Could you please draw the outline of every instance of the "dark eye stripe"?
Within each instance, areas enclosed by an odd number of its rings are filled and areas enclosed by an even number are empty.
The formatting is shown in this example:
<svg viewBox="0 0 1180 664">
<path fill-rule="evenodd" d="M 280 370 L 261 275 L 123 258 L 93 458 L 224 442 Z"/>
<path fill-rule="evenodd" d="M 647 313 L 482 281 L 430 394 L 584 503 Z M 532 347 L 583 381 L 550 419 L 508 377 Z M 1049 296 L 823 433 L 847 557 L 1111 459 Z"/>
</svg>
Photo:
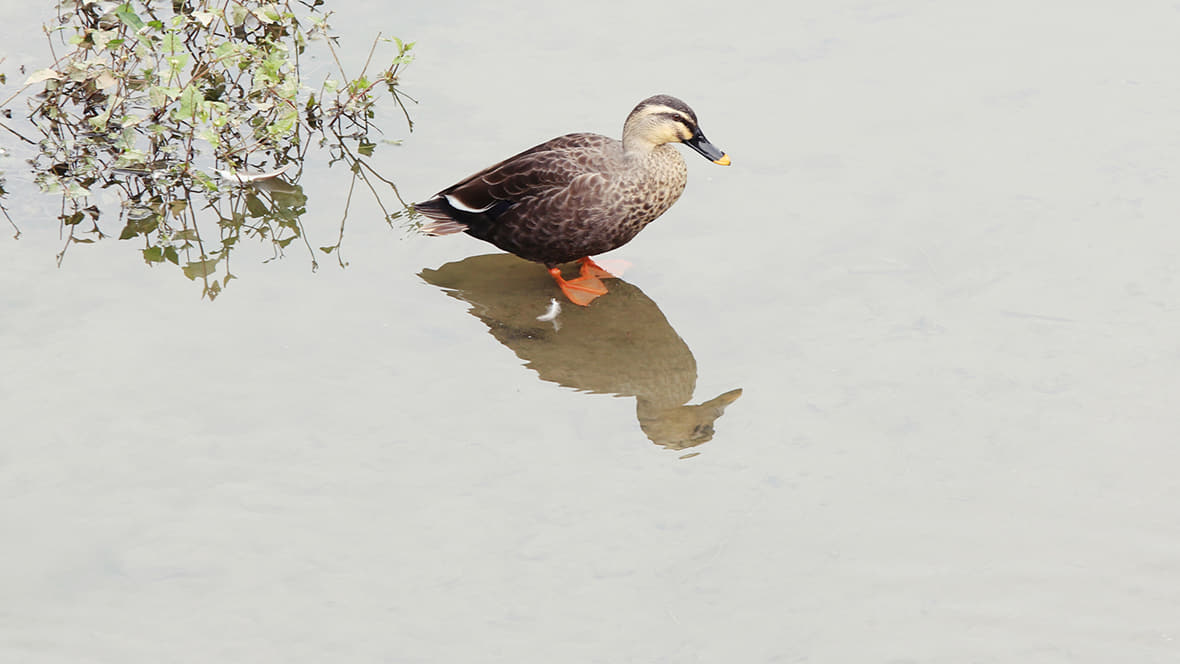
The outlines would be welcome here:
<svg viewBox="0 0 1180 664">
<path fill-rule="evenodd" d="M 682 124 L 691 130 L 696 125 L 691 120 L 679 114 L 665 112 L 657 114 L 660 116 Z"/>
</svg>

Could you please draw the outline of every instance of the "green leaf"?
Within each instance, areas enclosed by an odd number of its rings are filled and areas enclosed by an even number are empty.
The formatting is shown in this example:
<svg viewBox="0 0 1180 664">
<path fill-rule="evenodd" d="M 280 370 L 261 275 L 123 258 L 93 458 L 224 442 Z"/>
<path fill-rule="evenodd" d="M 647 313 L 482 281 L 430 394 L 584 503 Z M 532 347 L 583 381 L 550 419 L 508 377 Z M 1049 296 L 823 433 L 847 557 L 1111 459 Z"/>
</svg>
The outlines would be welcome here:
<svg viewBox="0 0 1180 664">
<path fill-rule="evenodd" d="M 281 21 L 281 16 L 277 10 L 273 5 L 265 5 L 253 12 L 256 17 L 261 21 L 269 23 L 277 23 Z"/>
<path fill-rule="evenodd" d="M 259 197 L 254 194 L 250 194 L 245 198 L 246 207 L 250 217 L 257 218 L 266 216 L 271 211 L 268 207 Z"/>
<path fill-rule="evenodd" d="M 180 89 L 175 87 L 159 86 L 152 86 L 149 90 L 149 100 L 153 108 L 164 108 L 172 99 L 176 99 L 180 94 Z"/>
<path fill-rule="evenodd" d="M 91 193 L 88 188 L 72 180 L 70 180 L 65 183 L 65 188 L 68 195 L 73 198 L 89 197 Z"/>
<path fill-rule="evenodd" d="M 237 28 L 243 25 L 249 13 L 247 8 L 241 4 L 236 3 L 229 3 L 227 8 L 226 19 L 227 23 L 232 27 Z"/>
<path fill-rule="evenodd" d="M 175 120 L 182 121 L 193 121 L 197 116 L 200 105 L 204 100 L 202 92 L 196 87 L 191 85 L 184 88 L 181 93 L 179 106 L 173 111 L 172 116 Z"/>
<path fill-rule="evenodd" d="M 283 111 L 268 128 L 268 132 L 271 136 L 280 137 L 286 137 L 292 133 L 299 119 L 298 111 L 292 107 L 284 107 Z"/>
<path fill-rule="evenodd" d="M 143 250 L 143 256 L 146 263 L 150 264 L 163 262 L 164 259 L 163 254 L 163 249 L 157 245 Z"/>
<path fill-rule="evenodd" d="M 151 213 L 147 216 L 129 220 L 119 235 L 120 240 L 130 239 L 138 235 L 146 235 L 157 229 L 159 225 L 160 218 L 158 214 Z"/>
<path fill-rule="evenodd" d="M 228 64 L 232 64 L 236 62 L 236 58 L 232 58 L 240 51 L 240 47 L 236 44 L 232 42 L 224 42 L 213 50 L 213 54 L 216 59 L 224 61 Z"/>
<path fill-rule="evenodd" d="M 130 3 L 125 3 L 114 9 L 114 14 L 121 22 L 137 31 L 145 26 L 144 22 L 134 11 Z"/>
<path fill-rule="evenodd" d="M 161 46 L 164 52 L 171 54 L 178 54 L 183 52 L 183 42 L 180 36 L 171 32 L 164 35 L 161 41 Z"/>
<path fill-rule="evenodd" d="M 191 280 L 194 280 L 206 277 L 214 273 L 218 259 L 215 258 L 206 260 L 186 263 L 182 268 L 182 273 Z"/>
<path fill-rule="evenodd" d="M 189 61 L 189 54 L 185 53 L 174 53 L 168 57 L 168 63 L 173 74 L 180 75 L 185 69 Z"/>
</svg>

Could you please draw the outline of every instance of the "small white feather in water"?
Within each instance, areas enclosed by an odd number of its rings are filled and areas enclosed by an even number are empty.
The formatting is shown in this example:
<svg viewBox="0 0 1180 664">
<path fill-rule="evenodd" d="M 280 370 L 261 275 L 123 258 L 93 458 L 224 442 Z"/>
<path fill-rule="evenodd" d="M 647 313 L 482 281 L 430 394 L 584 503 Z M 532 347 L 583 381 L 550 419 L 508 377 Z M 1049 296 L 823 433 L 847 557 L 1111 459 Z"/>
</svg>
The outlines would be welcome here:
<svg viewBox="0 0 1180 664">
<path fill-rule="evenodd" d="M 537 317 L 537 321 L 548 322 L 553 322 L 554 330 L 556 331 L 560 329 L 560 322 L 556 320 L 557 317 L 561 311 L 561 306 L 556 298 L 551 298 L 547 311 L 543 314 Z"/>
<path fill-rule="evenodd" d="M 214 169 L 215 173 L 223 178 L 236 181 L 241 184 L 271 179 L 281 175 L 294 166 L 293 162 L 288 164 L 274 171 L 262 173 L 249 174 L 244 172 L 237 172 L 225 170 Z"/>
</svg>

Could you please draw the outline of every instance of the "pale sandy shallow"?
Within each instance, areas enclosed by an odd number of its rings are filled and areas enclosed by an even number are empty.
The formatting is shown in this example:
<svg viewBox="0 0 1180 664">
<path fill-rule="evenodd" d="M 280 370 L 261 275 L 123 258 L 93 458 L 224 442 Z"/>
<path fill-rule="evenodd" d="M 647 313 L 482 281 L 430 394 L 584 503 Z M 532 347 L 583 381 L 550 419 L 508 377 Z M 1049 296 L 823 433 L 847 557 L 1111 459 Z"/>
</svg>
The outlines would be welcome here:
<svg viewBox="0 0 1180 664">
<path fill-rule="evenodd" d="M 406 73 L 418 126 L 402 147 L 381 147 L 379 161 L 410 198 L 421 198 L 495 160 L 567 130 L 617 132 L 628 109 L 653 92 L 675 93 L 693 105 L 709 138 L 732 155 L 733 167 L 719 169 L 686 150 L 691 182 L 682 201 L 616 256 L 635 264 L 625 276 L 657 309 L 696 363 L 694 404 L 742 387 L 695 458 L 652 445 L 638 425 L 635 398 L 583 393 L 543 380 L 460 303 L 416 275 L 491 249 L 469 238 L 403 238 L 360 202 L 349 217 L 346 270 L 309 271 L 304 257 L 237 263 L 238 280 L 212 305 L 177 273 L 142 267 L 126 242 L 75 249 L 60 270 L 53 222 L 25 219 L 21 241 L 0 240 L 0 533 L 0 660 L 18 662 L 1024 662 L 1173 663 L 1180 648 L 1180 450 L 1180 77 L 1180 9 L 1160 1 L 1106 9 L 1007 2 L 966 10 L 943 3 L 785 3 L 770 15 L 759 5 L 599 3 L 579 14 L 534 3 L 424 3 L 404 9 L 357 1 L 339 9 L 352 63 L 363 61 L 376 15 L 384 32 L 419 41 L 419 61 Z M 310 230 L 333 242 L 347 183 L 339 169 L 309 179 Z M 51 204 L 23 197 L 12 207 L 51 211 Z M 3 162 L 14 190 L 20 161 Z M 550 302 L 538 289 L 536 315 Z"/>
</svg>

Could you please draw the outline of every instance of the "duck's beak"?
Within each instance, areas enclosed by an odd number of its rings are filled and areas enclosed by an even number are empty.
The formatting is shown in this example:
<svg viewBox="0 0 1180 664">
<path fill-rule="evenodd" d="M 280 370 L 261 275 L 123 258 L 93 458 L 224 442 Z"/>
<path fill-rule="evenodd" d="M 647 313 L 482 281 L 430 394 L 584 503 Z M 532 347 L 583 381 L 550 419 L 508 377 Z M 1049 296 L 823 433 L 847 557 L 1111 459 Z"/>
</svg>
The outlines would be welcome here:
<svg viewBox="0 0 1180 664">
<path fill-rule="evenodd" d="M 719 165 L 727 166 L 731 163 L 728 155 L 723 152 L 718 148 L 706 139 L 704 135 L 698 130 L 692 138 L 684 141 L 683 142 L 690 147 L 710 160 Z"/>
</svg>

